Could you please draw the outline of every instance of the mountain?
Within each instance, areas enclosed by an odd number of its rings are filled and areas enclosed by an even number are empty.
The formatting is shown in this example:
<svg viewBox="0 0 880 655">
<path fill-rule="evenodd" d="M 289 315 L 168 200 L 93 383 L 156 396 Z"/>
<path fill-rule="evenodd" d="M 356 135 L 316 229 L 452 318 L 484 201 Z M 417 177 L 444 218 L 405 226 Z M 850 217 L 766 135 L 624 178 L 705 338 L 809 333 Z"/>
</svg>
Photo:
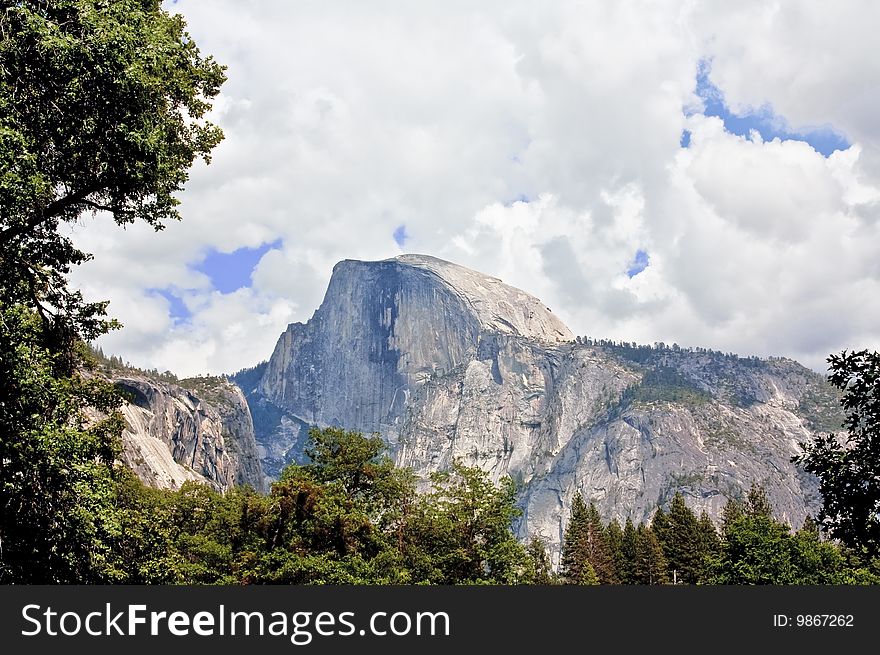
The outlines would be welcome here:
<svg viewBox="0 0 880 655">
<path fill-rule="evenodd" d="M 177 489 L 186 481 L 205 483 L 223 493 L 237 485 L 249 485 L 258 490 L 265 490 L 267 486 L 262 470 L 250 412 L 246 399 L 237 385 L 223 378 L 205 377 L 178 380 L 169 374 L 161 375 L 122 365 L 115 357 L 111 360 L 97 354 L 97 374 L 114 383 L 126 399 L 121 408 L 126 425 L 122 435 L 121 460 L 139 476 L 144 483 L 157 488 Z"/>
<path fill-rule="evenodd" d="M 834 390 L 819 375 L 790 360 L 743 358 L 710 351 L 593 341 L 576 337 L 541 301 L 496 279 L 430 256 L 406 255 L 377 262 L 345 260 L 335 266 L 324 300 L 308 323 L 292 323 L 279 339 L 268 362 L 233 377 L 247 394 L 265 472 L 274 478 L 287 463 L 301 461 L 309 425 L 332 426 L 382 434 L 398 464 L 409 466 L 424 476 L 457 460 L 488 470 L 495 479 L 509 475 L 517 482 L 524 515 L 517 529 L 521 536 L 540 535 L 556 552 L 575 492 L 595 502 L 606 517 L 645 519 L 680 490 L 691 506 L 717 519 L 727 498 L 742 496 L 752 484 L 763 484 L 779 515 L 796 526 L 819 508 L 816 481 L 790 463 L 802 442 L 821 429 L 839 429 L 841 419 Z"/>
</svg>

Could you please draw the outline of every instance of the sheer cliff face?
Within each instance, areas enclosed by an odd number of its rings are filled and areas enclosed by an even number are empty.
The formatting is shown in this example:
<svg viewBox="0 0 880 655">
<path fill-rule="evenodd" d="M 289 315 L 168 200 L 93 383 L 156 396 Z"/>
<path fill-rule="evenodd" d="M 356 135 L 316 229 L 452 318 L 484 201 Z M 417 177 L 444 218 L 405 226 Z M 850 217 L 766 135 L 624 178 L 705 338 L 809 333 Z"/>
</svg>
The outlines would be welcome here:
<svg viewBox="0 0 880 655">
<path fill-rule="evenodd" d="M 121 409 L 127 425 L 122 437 L 122 459 L 145 483 L 155 487 L 175 489 L 188 480 L 209 484 L 219 491 L 226 491 L 237 485 L 247 484 L 259 490 L 265 487 L 249 409 L 242 393 L 236 386 L 223 380 L 207 378 L 185 382 L 191 389 L 141 376 L 118 376 L 113 380 L 129 399 Z"/>
<path fill-rule="evenodd" d="M 567 328 L 536 299 L 495 279 L 431 257 L 407 256 L 379 262 L 342 261 L 335 267 L 324 301 L 308 324 L 293 323 L 280 338 L 258 389 L 263 396 L 307 424 L 340 425 L 359 430 L 381 432 L 391 438 L 396 436 L 411 395 L 428 380 L 445 374 L 472 359 L 484 332 L 522 335 L 538 341 L 554 342 L 572 338 Z"/>
<path fill-rule="evenodd" d="M 496 479 L 509 474 L 518 484 L 523 517 L 518 526 L 521 536 L 540 535 L 556 550 L 576 491 L 597 504 L 606 517 L 645 519 L 680 490 L 691 505 L 717 518 L 727 498 L 741 496 L 753 483 L 764 485 L 779 514 L 796 525 L 817 508 L 816 482 L 796 469 L 789 459 L 817 427 L 834 427 L 835 398 L 821 377 L 788 360 L 746 360 L 718 354 L 587 345 L 575 342 L 567 328 L 536 299 L 493 278 L 429 257 L 407 256 L 380 262 L 343 261 L 336 267 L 323 303 L 308 324 L 294 324 L 283 334 L 258 384 L 247 393 L 258 424 L 257 436 L 267 473 L 275 475 L 286 462 L 301 461 L 307 425 L 335 425 L 384 435 L 398 462 L 426 475 L 457 460 L 483 468 Z"/>
</svg>

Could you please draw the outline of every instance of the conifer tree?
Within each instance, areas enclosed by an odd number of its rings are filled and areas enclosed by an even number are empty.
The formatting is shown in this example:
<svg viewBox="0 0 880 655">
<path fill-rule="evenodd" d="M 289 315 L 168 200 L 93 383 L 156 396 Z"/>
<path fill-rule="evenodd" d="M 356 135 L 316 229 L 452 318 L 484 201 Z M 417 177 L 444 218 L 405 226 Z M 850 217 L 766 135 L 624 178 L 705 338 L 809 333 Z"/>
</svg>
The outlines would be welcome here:
<svg viewBox="0 0 880 655">
<path fill-rule="evenodd" d="M 598 511 L 593 502 L 587 507 L 580 494 L 576 494 L 572 506 L 571 517 L 565 534 L 562 557 L 562 576 L 570 584 L 580 584 L 588 577 L 587 564 L 601 584 L 613 584 L 617 582 L 613 559 L 609 551 L 604 528 Z"/>
<path fill-rule="evenodd" d="M 668 564 L 670 575 L 677 583 L 694 584 L 699 581 L 704 565 L 704 555 L 698 521 L 692 510 L 688 508 L 681 493 L 676 493 L 671 503 L 668 515 L 662 515 L 660 521 L 655 516 L 655 522 L 660 529 L 655 528 Z"/>
<path fill-rule="evenodd" d="M 589 528 L 587 532 L 588 540 L 588 560 L 595 572 L 601 584 L 617 584 L 618 580 L 613 559 L 608 548 L 606 531 L 597 508 L 594 503 L 590 503 L 587 510 L 588 524 Z"/>
<path fill-rule="evenodd" d="M 636 531 L 636 556 L 634 574 L 634 584 L 651 585 L 666 584 L 670 581 L 667 572 L 667 563 L 659 542 L 652 528 L 643 524 Z"/>
<path fill-rule="evenodd" d="M 636 571 L 638 555 L 638 544 L 637 531 L 631 519 L 628 518 L 623 529 L 623 535 L 621 547 L 621 562 L 618 568 L 618 576 L 622 584 L 638 584 Z"/>
<path fill-rule="evenodd" d="M 527 548 L 527 553 L 532 571 L 529 582 L 536 585 L 548 585 L 557 584 L 556 576 L 553 574 L 550 558 L 543 540 L 533 535 Z"/>
<path fill-rule="evenodd" d="M 569 584 L 579 584 L 582 578 L 582 573 L 587 560 L 583 547 L 585 541 L 586 523 L 586 506 L 580 494 L 576 493 L 572 502 L 571 514 L 565 532 L 561 557 L 561 573 L 564 580 Z"/>
<path fill-rule="evenodd" d="M 591 586 L 601 584 L 598 576 L 590 563 L 587 561 L 582 569 L 578 584 Z"/>
<path fill-rule="evenodd" d="M 621 578 L 620 573 L 625 566 L 623 547 L 623 543 L 624 533 L 617 519 L 612 519 L 608 524 L 605 530 L 606 540 L 611 557 L 621 583 L 629 584 Z"/>
<path fill-rule="evenodd" d="M 702 564 L 697 582 L 702 583 L 707 582 L 711 574 L 712 563 L 721 555 L 721 540 L 713 522 L 706 512 L 703 511 L 698 521 L 698 529 L 700 538 L 702 555 Z"/>
</svg>

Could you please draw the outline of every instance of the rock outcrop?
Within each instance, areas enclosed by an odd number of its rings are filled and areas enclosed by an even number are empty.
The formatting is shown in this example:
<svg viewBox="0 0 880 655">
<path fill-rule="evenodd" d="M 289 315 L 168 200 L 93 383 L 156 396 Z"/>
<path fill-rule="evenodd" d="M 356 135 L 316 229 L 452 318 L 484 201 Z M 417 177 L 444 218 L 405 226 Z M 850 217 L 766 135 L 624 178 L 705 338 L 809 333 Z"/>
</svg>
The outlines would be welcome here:
<svg viewBox="0 0 880 655">
<path fill-rule="evenodd" d="M 275 476 L 286 463 L 302 460 L 308 425 L 333 426 L 383 434 L 397 462 L 425 475 L 459 461 L 517 481 L 523 514 L 518 529 L 521 536 L 540 535 L 556 552 L 575 492 L 596 503 L 605 516 L 643 521 L 680 490 L 691 505 L 717 519 L 726 498 L 742 496 L 752 484 L 763 484 L 779 515 L 797 526 L 818 504 L 816 482 L 789 461 L 815 430 L 840 427 L 835 394 L 820 376 L 789 360 L 760 360 L 677 348 L 640 348 L 574 339 L 568 329 L 538 300 L 495 279 L 431 257 L 409 255 L 378 262 L 343 261 L 335 267 L 324 301 L 309 322 L 291 324 L 279 340 L 269 362 L 237 379 L 246 391 L 257 428 L 257 436 L 265 472 Z"/>
<path fill-rule="evenodd" d="M 113 381 L 128 398 L 121 409 L 127 425 L 122 437 L 122 459 L 145 483 L 155 487 L 175 489 L 188 480 L 206 483 L 222 493 L 237 485 L 247 484 L 261 491 L 265 488 L 250 412 L 241 390 L 231 382 L 218 378 L 197 378 L 174 384 L 129 372 L 112 376 Z"/>
</svg>

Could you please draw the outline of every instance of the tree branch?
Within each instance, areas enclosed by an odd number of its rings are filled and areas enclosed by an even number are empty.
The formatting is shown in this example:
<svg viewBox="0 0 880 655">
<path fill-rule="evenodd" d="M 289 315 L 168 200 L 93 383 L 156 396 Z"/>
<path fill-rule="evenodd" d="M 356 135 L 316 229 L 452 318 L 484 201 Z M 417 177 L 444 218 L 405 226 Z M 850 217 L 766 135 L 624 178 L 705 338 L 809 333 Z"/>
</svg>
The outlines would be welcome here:
<svg viewBox="0 0 880 655">
<path fill-rule="evenodd" d="M 0 245 L 5 245 L 15 238 L 35 229 L 44 223 L 56 217 L 72 206 L 78 204 L 96 204 L 86 200 L 87 197 L 101 188 L 101 183 L 96 181 L 80 190 L 52 202 L 41 211 L 36 212 L 24 223 L 10 227 L 0 231 Z"/>
</svg>

